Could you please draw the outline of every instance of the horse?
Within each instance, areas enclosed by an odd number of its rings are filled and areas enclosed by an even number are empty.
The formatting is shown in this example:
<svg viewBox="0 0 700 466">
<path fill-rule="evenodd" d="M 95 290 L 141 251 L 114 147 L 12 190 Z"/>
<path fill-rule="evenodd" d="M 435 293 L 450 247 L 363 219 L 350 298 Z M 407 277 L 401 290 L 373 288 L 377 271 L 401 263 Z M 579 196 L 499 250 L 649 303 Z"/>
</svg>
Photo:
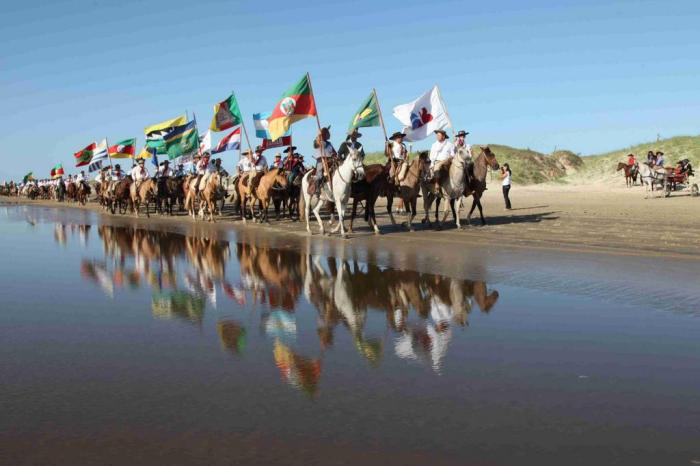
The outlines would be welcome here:
<svg viewBox="0 0 700 466">
<path fill-rule="evenodd" d="M 65 197 L 72 201 L 76 201 L 76 188 L 75 183 L 71 182 L 66 184 Z"/>
<path fill-rule="evenodd" d="M 214 214 L 216 211 L 216 204 L 220 182 L 220 176 L 218 172 L 214 172 L 209 175 L 205 187 L 199 191 L 200 200 L 199 209 L 199 215 L 201 219 L 205 219 L 205 211 L 209 212 L 209 221 L 214 222 Z M 195 189 L 196 183 L 196 178 L 190 184 L 190 189 L 187 194 L 185 202 L 185 207 L 193 218 L 196 218 L 195 211 L 195 204 L 196 193 Z"/>
<path fill-rule="evenodd" d="M 627 187 L 632 187 L 636 183 L 639 170 L 638 164 L 633 166 L 629 166 L 628 164 L 621 162 L 620 161 L 617 165 L 616 171 L 624 170 L 624 174 Z"/>
<path fill-rule="evenodd" d="M 85 205 L 89 196 L 91 192 L 91 189 L 88 183 L 84 181 L 79 183 L 77 188 L 76 197 L 77 201 L 82 205 Z"/>
<path fill-rule="evenodd" d="M 320 210 L 325 201 L 334 202 L 339 218 L 339 224 L 333 232 L 340 230 L 342 236 L 347 237 L 343 221 L 345 210 L 349 197 L 351 184 L 354 177 L 364 178 L 365 174 L 362 157 L 357 149 L 351 148 L 346 158 L 334 172 L 330 183 L 324 180 L 319 190 L 314 195 L 309 194 L 310 177 L 313 171 L 307 172 L 302 179 L 302 189 L 304 200 L 306 227 L 308 233 L 312 234 L 309 222 L 309 214 L 312 209 L 321 230 L 321 234 L 325 234 L 325 230 L 320 217 Z"/>
<path fill-rule="evenodd" d="M 146 215 L 150 218 L 149 203 L 153 200 L 155 204 L 155 199 L 156 183 L 151 177 L 139 183 L 132 183 L 130 187 L 130 195 L 135 214 L 138 218 L 141 203 L 145 204 Z"/>
<path fill-rule="evenodd" d="M 474 160 L 473 173 L 463 193 L 465 198 L 473 195 L 473 201 L 472 206 L 467 217 L 467 225 L 471 225 L 471 216 L 477 206 L 478 207 L 482 226 L 486 224 L 483 214 L 482 206 L 480 200 L 486 188 L 486 177 L 489 166 L 492 170 L 499 170 L 499 164 L 495 156 L 489 146 L 483 147 L 480 146 L 481 152 Z M 456 213 L 453 200 L 451 204 L 453 215 L 457 217 L 461 208 L 462 198 L 460 198 Z"/>
<path fill-rule="evenodd" d="M 353 224 L 359 202 L 364 201 L 365 205 L 364 210 L 364 218 L 376 234 L 380 233 L 376 220 L 375 208 L 376 200 L 381 196 L 391 197 L 394 189 L 393 185 L 389 180 L 389 171 L 387 166 L 379 164 L 372 164 L 364 167 L 365 175 L 364 179 L 352 184 L 351 195 L 353 201 L 352 210 L 348 232 L 353 233 Z M 392 219 L 392 223 L 395 223 L 390 209 L 389 213 Z"/>
<path fill-rule="evenodd" d="M 467 174 L 466 173 L 466 165 L 468 153 L 464 148 L 460 148 L 452 159 L 447 170 L 447 176 L 440 176 L 441 172 L 435 174 L 438 180 L 438 186 L 436 190 L 433 182 L 429 180 L 425 180 L 422 184 L 422 193 L 424 200 L 424 209 L 425 215 L 421 222 L 430 225 L 429 216 L 429 212 L 433 202 L 437 200 L 443 199 L 447 201 L 444 206 L 442 220 L 439 220 L 436 206 L 436 216 L 437 228 L 441 230 L 442 224 L 446 219 L 448 212 L 448 204 L 451 204 L 453 200 L 461 198 L 464 192 Z M 455 216 L 455 220 L 457 228 L 461 228 L 459 216 Z"/>
<path fill-rule="evenodd" d="M 404 178 L 399 183 L 397 190 L 397 195 L 403 202 L 407 219 L 404 224 L 409 231 L 413 231 L 413 220 L 417 213 L 417 200 L 420 192 L 423 178 L 428 169 L 428 151 L 420 152 L 418 157 L 411 161 L 405 161 L 408 165 Z M 393 196 L 388 196 L 387 208 L 393 221 L 393 216 L 391 212 L 393 200 Z"/>
<path fill-rule="evenodd" d="M 639 167 L 640 180 L 643 185 L 645 185 L 645 198 L 649 198 L 649 193 L 651 192 L 653 197 L 654 185 L 657 182 L 661 182 L 664 188 L 667 182 L 667 171 L 663 168 L 652 168 L 650 163 L 642 163 Z"/>
<path fill-rule="evenodd" d="M 260 222 L 268 222 L 268 209 L 274 193 L 277 190 L 286 191 L 288 186 L 287 176 L 283 168 L 275 168 L 270 170 L 262 176 L 257 186 L 252 193 L 253 201 L 251 204 L 251 214 L 253 214 L 253 205 L 256 199 L 260 202 Z"/>
</svg>

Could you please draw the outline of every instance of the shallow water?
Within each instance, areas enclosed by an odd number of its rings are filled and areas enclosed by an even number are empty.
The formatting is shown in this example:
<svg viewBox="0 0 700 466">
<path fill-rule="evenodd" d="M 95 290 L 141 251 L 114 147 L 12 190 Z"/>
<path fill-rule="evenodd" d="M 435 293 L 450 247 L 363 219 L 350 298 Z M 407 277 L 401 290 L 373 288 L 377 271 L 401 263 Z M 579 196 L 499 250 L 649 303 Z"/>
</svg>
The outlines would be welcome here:
<svg viewBox="0 0 700 466">
<path fill-rule="evenodd" d="M 650 290 L 653 278 L 617 259 L 613 268 L 590 258 L 540 257 L 535 268 L 514 257 L 484 256 L 474 271 L 466 264 L 457 277 L 392 267 L 368 251 L 334 253 L 298 242 L 273 240 L 247 231 L 205 232 L 146 230 L 80 210 L 0 206 L 0 303 L 0 380 L 0 449 L 4 464 L 242 464 L 247 462 L 293 464 L 684 464 L 700 463 L 700 320 L 696 288 L 675 284 Z M 407 254 L 399 262 L 421 263 Z"/>
</svg>

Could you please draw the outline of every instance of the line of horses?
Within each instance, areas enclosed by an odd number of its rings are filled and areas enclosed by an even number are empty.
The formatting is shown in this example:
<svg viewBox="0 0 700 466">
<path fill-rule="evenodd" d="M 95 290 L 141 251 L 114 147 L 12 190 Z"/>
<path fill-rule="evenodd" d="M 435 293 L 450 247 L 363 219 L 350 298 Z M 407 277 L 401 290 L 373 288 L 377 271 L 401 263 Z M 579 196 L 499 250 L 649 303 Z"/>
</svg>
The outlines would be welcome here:
<svg viewBox="0 0 700 466">
<path fill-rule="evenodd" d="M 312 233 L 310 219 L 313 214 L 323 235 L 326 231 L 320 212 L 325 207 L 330 215 L 330 226 L 338 216 L 337 224 L 330 231 L 345 236 L 352 231 L 359 204 L 364 207 L 364 219 L 375 233 L 381 233 L 376 218 L 375 204 L 381 196 L 387 199 L 386 207 L 392 226 L 397 224 L 393 209 L 394 198 L 402 200 L 406 220 L 401 224 L 412 232 L 419 197 L 423 198 L 424 217 L 421 222 L 432 226 L 430 211 L 435 204 L 434 220 L 437 228 L 441 229 L 451 211 L 457 228 L 461 228 L 460 212 L 464 199 L 470 196 L 474 199 L 466 220 L 469 225 L 474 210 L 478 208 L 482 225 L 486 224 L 480 199 L 486 189 L 487 169 L 498 170 L 499 164 L 490 147 L 480 147 L 480 152 L 469 165 L 470 156 L 462 147 L 436 176 L 437 180 L 430 179 L 428 152 L 422 152 L 408 161 L 404 176 L 400 179 L 395 175 L 396 169 L 393 163 L 365 165 L 359 152 L 352 149 L 344 161 L 332 160 L 332 176 L 316 191 L 309 189 L 314 183 L 315 169 L 292 174 L 281 168 L 273 168 L 263 174 L 254 189 L 248 190 L 248 176 L 231 177 L 224 171 L 212 173 L 203 183 L 195 176 L 150 178 L 140 182 L 133 182 L 129 177 L 116 181 L 106 181 L 94 184 L 95 198 L 106 212 L 139 215 L 143 212 L 148 218 L 153 213 L 172 215 L 185 211 L 194 219 L 213 221 L 221 215 L 228 201 L 242 221 L 269 222 L 269 208 L 274 207 L 276 220 L 285 217 L 294 220 L 305 219 L 307 232 Z M 17 193 L 26 197 L 86 203 L 92 191 L 87 183 L 71 184 L 64 188 L 51 186 L 33 188 L 28 193 Z M 344 228 L 350 199 L 352 203 L 349 229 Z M 442 203 L 442 216 L 438 211 Z"/>
</svg>

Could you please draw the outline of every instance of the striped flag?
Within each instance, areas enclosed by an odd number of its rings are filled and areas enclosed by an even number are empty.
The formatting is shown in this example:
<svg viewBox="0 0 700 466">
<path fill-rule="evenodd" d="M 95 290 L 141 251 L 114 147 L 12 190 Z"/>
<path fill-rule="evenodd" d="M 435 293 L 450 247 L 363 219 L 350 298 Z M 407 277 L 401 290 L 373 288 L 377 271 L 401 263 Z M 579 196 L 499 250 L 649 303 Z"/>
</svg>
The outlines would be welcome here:
<svg viewBox="0 0 700 466">
<path fill-rule="evenodd" d="M 102 168 L 102 162 L 108 159 L 108 148 L 106 139 L 104 139 L 99 143 L 97 144 L 93 150 L 93 154 L 88 167 L 88 172 L 93 172 L 98 170 Z"/>
<path fill-rule="evenodd" d="M 182 156 L 190 155 L 196 152 L 198 148 L 199 140 L 197 132 L 196 122 L 194 120 L 184 125 L 173 128 L 163 139 L 165 144 L 163 152 L 158 148 L 154 148 L 160 153 L 166 153 L 171 161 L 172 160 Z M 149 146 L 151 149 L 155 147 Z"/>
<path fill-rule="evenodd" d="M 212 146 L 212 139 L 211 130 L 208 130 L 201 138 L 200 136 L 199 149 L 201 153 L 212 151 L 211 150 Z"/>
<path fill-rule="evenodd" d="M 256 137 L 262 139 L 271 139 L 269 131 L 269 124 L 268 119 L 271 114 L 269 111 L 265 113 L 258 113 L 253 115 L 255 131 Z M 291 130 L 289 130 L 282 136 L 286 137 L 291 135 Z"/>
<path fill-rule="evenodd" d="M 223 152 L 229 150 L 237 150 L 240 148 L 241 138 L 241 128 L 239 127 L 223 137 L 217 146 L 212 150 L 212 154 Z"/>
<path fill-rule="evenodd" d="M 115 144 L 108 149 L 109 154 L 111 158 L 133 158 L 135 154 L 135 150 L 136 140 L 132 138 L 132 139 L 123 140 Z"/>
</svg>

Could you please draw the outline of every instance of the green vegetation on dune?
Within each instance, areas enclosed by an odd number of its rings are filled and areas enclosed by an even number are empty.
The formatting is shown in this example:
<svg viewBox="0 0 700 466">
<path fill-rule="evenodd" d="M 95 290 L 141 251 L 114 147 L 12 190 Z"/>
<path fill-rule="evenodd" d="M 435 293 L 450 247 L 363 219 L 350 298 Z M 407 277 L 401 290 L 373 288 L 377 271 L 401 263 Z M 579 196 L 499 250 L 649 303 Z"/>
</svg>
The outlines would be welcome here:
<svg viewBox="0 0 700 466">
<path fill-rule="evenodd" d="M 503 145 L 489 144 L 501 165 L 508 163 L 513 173 L 513 182 L 520 184 L 534 184 L 550 182 L 561 182 L 591 180 L 607 180 L 614 181 L 622 175 L 614 171 L 617 163 L 626 161 L 628 153 L 634 153 L 640 161 L 645 160 L 647 152 L 651 150 L 665 152 L 666 165 L 674 165 L 680 159 L 688 158 L 696 169 L 700 169 L 700 136 L 679 136 L 654 142 L 646 143 L 602 154 L 582 157 L 575 153 L 567 150 L 559 150 L 549 155 L 528 149 L 521 149 Z M 385 155 L 381 152 L 372 152 L 367 154 L 365 164 L 385 163 Z M 474 143 L 473 148 L 475 156 L 479 151 L 479 146 Z"/>
<path fill-rule="evenodd" d="M 574 179 L 580 179 L 584 178 L 601 179 L 620 177 L 620 173 L 615 173 L 615 168 L 618 162 L 626 162 L 628 154 L 633 153 L 640 162 L 646 160 L 646 153 L 651 150 L 664 152 L 666 166 L 674 166 L 678 160 L 687 158 L 695 168 L 700 168 L 700 136 L 678 136 L 654 142 L 639 144 L 623 149 L 601 154 L 584 157 L 584 168 L 570 177 Z"/>
</svg>

